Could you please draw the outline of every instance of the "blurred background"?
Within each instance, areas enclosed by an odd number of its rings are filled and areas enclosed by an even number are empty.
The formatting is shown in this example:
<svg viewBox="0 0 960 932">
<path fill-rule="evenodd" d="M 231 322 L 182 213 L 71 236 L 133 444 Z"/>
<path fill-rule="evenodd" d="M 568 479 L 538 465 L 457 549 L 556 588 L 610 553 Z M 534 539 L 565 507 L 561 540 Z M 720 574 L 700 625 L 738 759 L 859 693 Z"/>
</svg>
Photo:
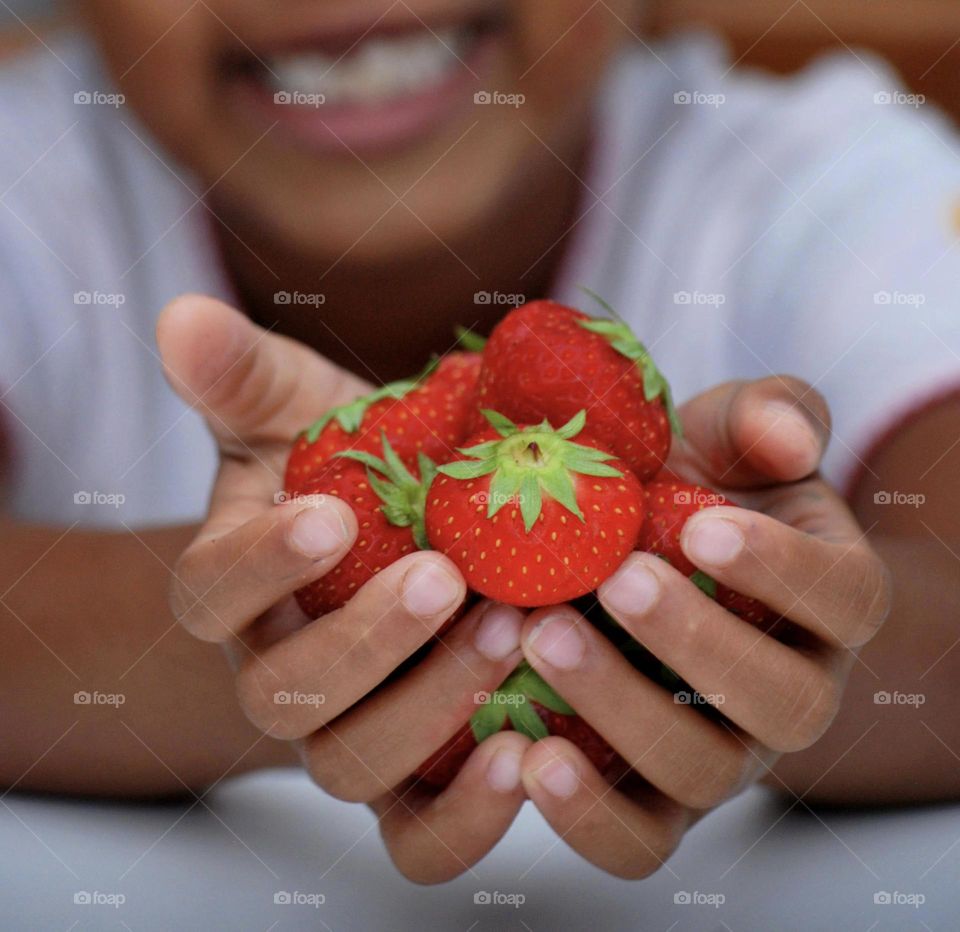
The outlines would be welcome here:
<svg viewBox="0 0 960 932">
<path fill-rule="evenodd" d="M 826 48 L 843 45 L 870 48 L 886 57 L 897 67 L 912 90 L 936 102 L 960 120 L 960 28 L 960 3 L 955 0 L 648 0 L 646 31 L 661 35 L 676 28 L 697 23 L 708 25 L 727 35 L 736 59 L 780 71 L 792 71 Z M 35 41 L 18 17 L 40 32 L 56 21 L 58 8 L 68 6 L 52 0 L 3 0 L 0 4 L 0 50 Z"/>
</svg>

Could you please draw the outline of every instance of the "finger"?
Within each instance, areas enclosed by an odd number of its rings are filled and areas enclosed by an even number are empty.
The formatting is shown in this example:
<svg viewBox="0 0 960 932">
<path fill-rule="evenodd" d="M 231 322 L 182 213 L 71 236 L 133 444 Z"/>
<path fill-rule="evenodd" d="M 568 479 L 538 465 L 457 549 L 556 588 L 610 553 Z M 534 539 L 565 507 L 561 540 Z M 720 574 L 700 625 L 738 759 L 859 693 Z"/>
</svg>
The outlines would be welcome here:
<svg viewBox="0 0 960 932">
<path fill-rule="evenodd" d="M 520 636 L 524 615 L 514 607 L 487 602 L 476 607 L 413 669 L 305 740 L 302 756 L 313 779 L 331 795 L 347 801 L 368 802 L 404 780 L 460 730 L 476 710 L 479 694 L 492 694 L 521 661 Z"/>
<path fill-rule="evenodd" d="M 725 610 L 673 568 L 653 555 L 636 553 L 597 592 L 606 610 L 639 642 L 703 696 L 714 696 L 724 715 L 765 746 L 781 752 L 805 749 L 820 737 L 837 713 L 840 695 L 840 667 L 850 662 L 847 652 L 809 653 L 791 649 Z"/>
<path fill-rule="evenodd" d="M 602 870 L 625 879 L 641 879 L 652 874 L 666 863 L 691 821 L 690 814 L 681 805 L 653 791 L 632 799 L 608 784 L 582 752 L 566 739 L 550 737 L 537 742 L 529 748 L 523 758 L 522 781 L 527 794 L 560 837 L 583 857 Z"/>
<path fill-rule="evenodd" d="M 174 615 L 192 635 L 206 641 L 225 642 L 250 625 L 261 613 L 300 587 L 332 570 L 348 551 L 357 535 L 357 521 L 350 507 L 334 496 L 318 496 L 306 507 L 290 504 L 273 507 L 232 531 L 221 535 L 205 534 L 195 540 L 181 556 L 174 570 L 170 599 Z"/>
<path fill-rule="evenodd" d="M 835 538 L 825 540 L 760 513 L 732 507 L 711 508 L 694 515 L 684 526 L 680 542 L 687 557 L 706 573 L 737 592 L 752 596 L 834 647 L 858 647 L 868 642 L 878 631 L 887 617 L 891 601 L 891 582 L 884 564 L 861 539 L 851 519 L 840 512 L 836 519 L 815 511 L 829 512 L 832 504 L 825 493 L 819 506 L 811 503 L 808 521 Z"/>
<path fill-rule="evenodd" d="M 240 703 L 253 723 L 272 736 L 285 739 L 303 738 L 334 719 L 373 689 L 433 635 L 463 602 L 467 590 L 460 574 L 448 559 L 437 553 L 416 553 L 395 562 L 364 585 L 346 606 L 305 626 L 286 638 L 261 650 L 253 643 L 254 656 L 246 657 L 240 669 L 237 682 Z"/>
<path fill-rule="evenodd" d="M 788 376 L 775 376 L 752 382 L 730 382 L 716 387 L 687 402 L 680 410 L 685 437 L 675 444 L 668 465 L 675 471 L 689 478 L 733 488 L 799 480 L 816 471 L 830 437 L 830 411 L 822 396 L 806 383 Z"/>
<path fill-rule="evenodd" d="M 413 882 L 427 884 L 446 882 L 467 871 L 490 851 L 511 825 L 525 798 L 520 778 L 521 760 L 530 740 L 516 732 L 503 732 L 489 738 L 474 751 L 452 783 L 437 797 L 418 787 L 385 796 L 373 806 L 380 819 L 380 829 L 391 858 L 401 873 Z"/>
<path fill-rule="evenodd" d="M 570 607 L 533 612 L 524 625 L 523 644 L 526 658 L 551 686 L 603 737 L 632 768 L 657 789 L 683 805 L 698 809 L 710 809 L 742 790 L 757 773 L 765 752 L 756 742 L 701 714 L 692 704 L 678 703 L 675 695 L 636 671 L 630 663 L 600 632 Z"/>
<path fill-rule="evenodd" d="M 216 300 L 198 295 L 185 295 L 165 307 L 157 323 L 157 341 L 167 377 L 174 390 L 206 418 L 223 451 L 246 458 L 250 446 L 262 443 L 289 443 L 294 434 L 332 406 L 362 394 L 369 386 L 298 342 L 269 332 L 253 324 L 241 313 Z"/>
</svg>

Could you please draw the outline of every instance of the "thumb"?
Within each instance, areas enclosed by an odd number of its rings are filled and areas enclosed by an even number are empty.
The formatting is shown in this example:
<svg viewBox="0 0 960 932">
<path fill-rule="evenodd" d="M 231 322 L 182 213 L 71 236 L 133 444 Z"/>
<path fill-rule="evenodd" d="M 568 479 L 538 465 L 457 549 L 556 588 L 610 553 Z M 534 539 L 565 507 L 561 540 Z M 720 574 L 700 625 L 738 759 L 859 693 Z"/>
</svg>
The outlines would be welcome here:
<svg viewBox="0 0 960 932">
<path fill-rule="evenodd" d="M 828 407 L 822 396 L 806 382 L 789 376 L 774 376 L 760 380 L 725 383 L 707 391 L 686 403 L 680 411 L 685 437 L 674 446 L 668 466 L 676 472 L 717 485 L 733 488 L 754 487 L 801 480 L 817 470 L 830 438 L 830 416 Z"/>
<path fill-rule="evenodd" d="M 288 443 L 295 433 L 333 407 L 369 390 L 368 385 L 296 341 L 268 332 L 222 302 L 199 295 L 184 295 L 165 306 L 157 322 L 156 337 L 166 377 L 177 394 L 203 415 L 223 451 L 242 455 L 247 446 L 264 443 Z"/>
</svg>

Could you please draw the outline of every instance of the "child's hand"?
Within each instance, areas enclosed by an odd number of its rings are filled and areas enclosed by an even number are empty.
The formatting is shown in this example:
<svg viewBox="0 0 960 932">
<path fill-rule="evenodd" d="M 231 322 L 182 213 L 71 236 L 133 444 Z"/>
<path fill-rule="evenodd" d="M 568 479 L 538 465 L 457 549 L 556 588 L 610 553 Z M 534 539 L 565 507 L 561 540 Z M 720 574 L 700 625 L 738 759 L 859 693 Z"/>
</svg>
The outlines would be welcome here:
<svg viewBox="0 0 960 932">
<path fill-rule="evenodd" d="M 463 601 L 466 586 L 453 564 L 439 553 L 413 554 L 390 566 L 363 587 L 346 607 L 310 624 L 291 597 L 297 588 L 331 570 L 351 547 L 358 531 L 352 509 L 331 496 L 314 506 L 274 502 L 293 435 L 325 409 L 360 395 L 369 388 L 297 342 L 266 333 L 238 313 L 211 299 L 185 296 L 165 309 L 158 326 L 158 342 L 171 385 L 205 417 L 220 449 L 221 463 L 207 520 L 176 566 L 171 602 L 176 618 L 198 638 L 225 644 L 237 669 L 237 694 L 248 717 L 267 735 L 294 740 L 309 772 L 324 789 L 341 799 L 376 803 L 387 845 L 401 870 L 414 880 L 441 880 L 460 873 L 485 854 L 508 828 L 525 796 L 520 783 L 520 760 L 529 740 L 509 732 L 485 742 L 446 793 L 435 799 L 402 783 L 473 711 L 476 692 L 493 692 L 519 662 L 522 615 L 517 609 L 485 603 L 473 608 L 419 665 L 360 702 L 432 636 Z"/>
<path fill-rule="evenodd" d="M 592 863 L 619 876 L 639 879 L 658 869 L 700 815 L 763 776 L 780 753 L 801 750 L 815 742 L 833 720 L 857 649 L 871 639 L 886 618 L 890 602 L 888 574 L 840 497 L 814 475 L 828 436 L 828 413 L 820 396 L 795 380 L 775 379 L 722 386 L 689 403 L 682 412 L 687 436 L 669 465 L 675 472 L 719 486 L 754 490 L 738 497 L 758 511 L 723 507 L 706 510 L 688 521 L 681 539 L 687 557 L 717 580 L 780 611 L 798 627 L 788 647 L 722 609 L 670 566 L 651 555 L 636 554 L 598 592 L 603 605 L 632 635 L 702 695 L 715 697 L 725 722 L 704 716 L 693 704 L 683 704 L 635 670 L 602 635 L 568 606 L 534 612 L 524 626 L 524 652 L 531 663 L 633 766 L 634 772 L 611 789 L 576 746 L 555 736 L 531 746 L 523 760 L 525 790 L 562 838 Z"/>
</svg>

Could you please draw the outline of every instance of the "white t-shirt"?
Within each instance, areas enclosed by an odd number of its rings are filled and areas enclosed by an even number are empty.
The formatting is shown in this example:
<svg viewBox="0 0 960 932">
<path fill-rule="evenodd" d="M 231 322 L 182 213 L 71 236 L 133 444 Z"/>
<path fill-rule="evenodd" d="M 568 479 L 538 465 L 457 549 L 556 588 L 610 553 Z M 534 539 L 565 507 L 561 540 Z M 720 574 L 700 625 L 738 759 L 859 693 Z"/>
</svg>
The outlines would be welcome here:
<svg viewBox="0 0 960 932">
<path fill-rule="evenodd" d="M 832 405 L 835 432 L 824 471 L 839 486 L 851 480 L 876 437 L 916 407 L 960 385 L 960 143 L 948 119 L 905 95 L 886 65 L 865 53 L 830 55 L 789 80 L 730 68 L 721 44 L 698 34 L 625 55 L 614 65 L 599 100 L 596 142 L 578 222 L 568 236 L 566 265 L 553 297 L 590 310 L 579 284 L 602 294 L 633 325 L 670 379 L 679 401 L 723 380 L 791 372 L 813 383 Z M 155 318 L 166 301 L 188 289 L 230 298 L 202 204 L 186 171 L 167 159 L 127 107 L 74 102 L 76 93 L 111 93 L 93 52 L 81 38 L 70 37 L 0 69 L 0 417 L 12 451 L 9 508 L 21 520 L 112 527 L 187 521 L 203 516 L 215 466 L 214 448 L 200 419 L 176 398 L 162 377 L 153 337 Z"/>
</svg>

